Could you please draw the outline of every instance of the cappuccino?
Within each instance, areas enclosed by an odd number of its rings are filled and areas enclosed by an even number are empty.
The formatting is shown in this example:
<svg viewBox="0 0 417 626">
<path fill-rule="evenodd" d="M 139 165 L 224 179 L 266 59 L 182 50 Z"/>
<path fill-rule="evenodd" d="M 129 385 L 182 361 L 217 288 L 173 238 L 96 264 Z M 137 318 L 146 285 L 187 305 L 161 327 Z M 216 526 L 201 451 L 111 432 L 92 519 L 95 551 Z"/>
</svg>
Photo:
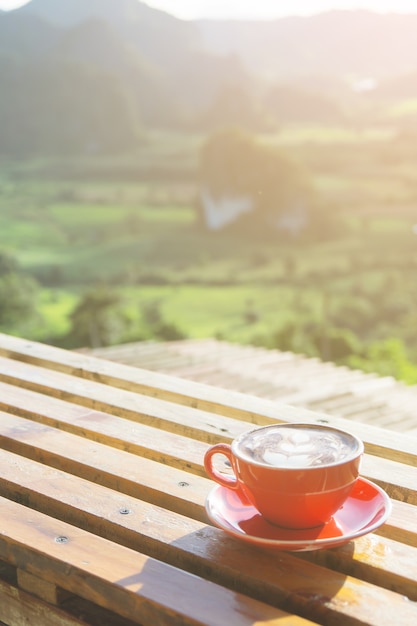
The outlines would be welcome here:
<svg viewBox="0 0 417 626">
<path fill-rule="evenodd" d="M 270 466 L 284 468 L 302 468 L 333 465 L 344 462 L 358 453 L 359 445 L 356 438 L 345 432 L 317 425 L 299 424 L 285 425 L 268 426 L 243 435 L 235 441 L 235 450 L 239 456 L 250 462 Z"/>
<path fill-rule="evenodd" d="M 267 521 L 284 528 L 301 529 L 317 527 L 326 523 L 343 504 L 349 496 L 358 478 L 364 447 L 363 442 L 352 434 L 328 426 L 305 423 L 283 423 L 257 428 L 241 435 L 230 443 L 218 443 L 208 448 L 204 457 L 204 464 L 207 474 L 224 488 L 242 491 L 247 499 Z M 220 472 L 213 464 L 214 455 L 224 455 L 231 465 L 231 474 Z"/>
</svg>

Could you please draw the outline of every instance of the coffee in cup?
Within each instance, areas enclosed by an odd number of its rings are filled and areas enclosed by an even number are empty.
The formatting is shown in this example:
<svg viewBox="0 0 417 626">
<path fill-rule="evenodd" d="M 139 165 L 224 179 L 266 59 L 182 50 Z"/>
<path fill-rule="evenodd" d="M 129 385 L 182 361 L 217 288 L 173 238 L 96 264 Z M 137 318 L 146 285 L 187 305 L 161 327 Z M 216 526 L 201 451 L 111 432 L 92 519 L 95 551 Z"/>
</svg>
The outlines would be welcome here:
<svg viewBox="0 0 417 626">
<path fill-rule="evenodd" d="M 257 428 L 239 436 L 230 444 L 216 444 L 207 450 L 204 460 L 205 468 L 209 476 L 221 485 L 231 489 L 239 489 L 267 520 L 282 527 L 296 529 L 316 527 L 325 524 L 343 504 L 348 497 L 358 477 L 364 447 L 362 441 L 352 434 L 329 426 L 304 423 L 286 423 Z M 213 456 L 223 454 L 230 462 L 234 475 L 221 474 L 213 465 Z"/>
</svg>

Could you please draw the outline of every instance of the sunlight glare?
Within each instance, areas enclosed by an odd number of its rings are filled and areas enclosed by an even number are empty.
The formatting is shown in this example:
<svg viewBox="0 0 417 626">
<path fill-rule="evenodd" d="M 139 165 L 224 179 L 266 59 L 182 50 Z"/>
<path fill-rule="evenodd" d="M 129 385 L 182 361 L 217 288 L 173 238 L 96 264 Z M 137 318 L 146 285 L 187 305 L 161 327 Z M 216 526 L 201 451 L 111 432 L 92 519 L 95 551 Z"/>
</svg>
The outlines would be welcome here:
<svg viewBox="0 0 417 626">
<path fill-rule="evenodd" d="M 18 8 L 28 3 L 29 0 L 1 0 L 0 3 L 0 10 L 10 10 Z"/>
<path fill-rule="evenodd" d="M 148 5 L 165 11 L 182 19 L 190 20 L 195 19 L 272 19 L 291 15 L 305 16 L 327 11 L 363 9 L 383 13 L 391 12 L 396 13 L 415 13 L 417 9 L 417 2 L 413 0 L 241 0 L 237 2 L 233 0 L 144 0 Z"/>
<path fill-rule="evenodd" d="M 137 0 L 154 8 L 162 10 L 181 19 L 189 20 L 198 19 L 245 19 L 268 20 L 288 16 L 307 16 L 326 11 L 363 9 L 381 13 L 417 13 L 417 5 L 415 0 L 264 0 L 223 0 Z M 8 11 L 28 4 L 31 0 L 0 0 L 0 10 Z"/>
</svg>

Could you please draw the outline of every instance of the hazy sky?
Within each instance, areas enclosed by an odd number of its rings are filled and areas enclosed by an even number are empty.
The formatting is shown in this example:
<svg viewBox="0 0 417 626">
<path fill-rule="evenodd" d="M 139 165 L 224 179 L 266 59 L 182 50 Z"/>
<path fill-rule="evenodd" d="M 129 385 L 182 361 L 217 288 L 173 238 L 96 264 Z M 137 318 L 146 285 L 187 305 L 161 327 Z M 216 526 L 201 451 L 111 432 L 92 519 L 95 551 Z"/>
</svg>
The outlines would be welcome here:
<svg viewBox="0 0 417 626">
<path fill-rule="evenodd" d="M 318 12 L 334 9 L 345 9 L 362 8 L 380 12 L 394 12 L 417 13 L 417 0 L 296 0 L 147 0 L 148 5 L 162 9 L 183 19 L 191 19 L 204 17 L 221 18 L 272 18 L 287 15 L 307 15 Z M 9 9 L 26 4 L 28 0 L 0 0 L 0 9 Z"/>
</svg>

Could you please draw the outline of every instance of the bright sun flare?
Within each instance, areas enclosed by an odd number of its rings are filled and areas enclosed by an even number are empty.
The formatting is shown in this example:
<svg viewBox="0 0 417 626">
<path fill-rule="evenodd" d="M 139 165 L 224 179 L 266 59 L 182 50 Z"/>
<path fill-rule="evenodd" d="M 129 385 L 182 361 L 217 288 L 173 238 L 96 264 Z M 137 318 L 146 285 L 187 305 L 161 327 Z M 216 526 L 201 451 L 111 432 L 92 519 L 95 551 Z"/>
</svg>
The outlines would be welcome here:
<svg viewBox="0 0 417 626">
<path fill-rule="evenodd" d="M 216 18 L 253 19 L 271 19 L 289 15 L 310 15 L 318 12 L 341 9 L 366 9 L 380 12 L 417 13 L 417 0 L 268 0 L 209 0 L 140 0 L 149 5 L 165 11 L 182 19 Z M 0 0 L 0 9 L 9 10 L 26 4 L 31 0 Z"/>
</svg>

